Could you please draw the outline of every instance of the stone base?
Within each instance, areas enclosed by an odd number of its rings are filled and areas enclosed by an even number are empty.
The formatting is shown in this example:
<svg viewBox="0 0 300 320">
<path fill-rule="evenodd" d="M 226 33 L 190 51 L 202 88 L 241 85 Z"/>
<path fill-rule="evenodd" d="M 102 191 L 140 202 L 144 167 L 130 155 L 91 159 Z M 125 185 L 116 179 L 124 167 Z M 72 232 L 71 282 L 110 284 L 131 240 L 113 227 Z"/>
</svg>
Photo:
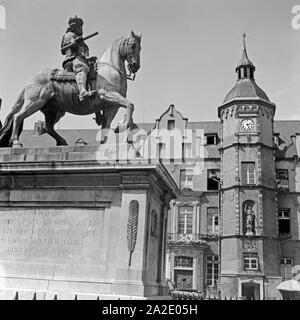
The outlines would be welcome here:
<svg viewBox="0 0 300 320">
<path fill-rule="evenodd" d="M 179 194 L 176 185 L 164 167 L 159 162 L 149 163 L 138 161 L 124 162 L 97 160 L 96 149 L 88 147 L 63 147 L 44 149 L 0 149 L 1 170 L 0 175 L 0 299 L 13 299 L 18 291 L 19 299 L 32 299 L 35 293 L 37 299 L 61 299 L 90 299 L 155 299 L 166 298 L 168 290 L 165 281 L 165 261 L 167 214 L 169 200 Z"/>
</svg>

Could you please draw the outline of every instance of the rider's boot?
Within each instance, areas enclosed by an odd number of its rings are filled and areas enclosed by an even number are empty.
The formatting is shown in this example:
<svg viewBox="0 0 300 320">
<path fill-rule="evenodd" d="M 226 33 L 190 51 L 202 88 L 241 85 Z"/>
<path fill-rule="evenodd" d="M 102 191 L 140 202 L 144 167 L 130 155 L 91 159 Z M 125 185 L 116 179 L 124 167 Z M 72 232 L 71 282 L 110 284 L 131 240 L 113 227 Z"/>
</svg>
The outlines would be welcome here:
<svg viewBox="0 0 300 320">
<path fill-rule="evenodd" d="M 91 94 L 90 92 L 86 90 L 87 72 L 84 70 L 79 71 L 81 72 L 76 73 L 76 81 L 78 86 L 79 92 L 79 99 L 80 101 L 84 101 L 87 98 L 91 96 Z"/>
</svg>

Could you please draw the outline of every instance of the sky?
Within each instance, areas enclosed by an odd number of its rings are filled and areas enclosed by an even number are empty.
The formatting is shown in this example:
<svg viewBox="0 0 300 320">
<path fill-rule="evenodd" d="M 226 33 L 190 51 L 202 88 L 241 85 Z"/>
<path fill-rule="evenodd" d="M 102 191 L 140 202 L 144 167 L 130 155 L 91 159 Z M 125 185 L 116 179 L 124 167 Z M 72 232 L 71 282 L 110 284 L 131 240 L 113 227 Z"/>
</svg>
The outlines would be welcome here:
<svg viewBox="0 0 300 320">
<path fill-rule="evenodd" d="M 3 100 L 0 115 L 2 122 L 11 109 L 18 95 L 30 77 L 42 69 L 61 67 L 63 57 L 60 52 L 60 43 L 67 26 L 68 19 L 76 14 L 84 20 L 83 30 L 85 35 L 98 31 L 100 35 L 87 41 L 91 55 L 101 56 L 102 52 L 116 39 L 129 33 L 131 29 L 142 34 L 141 67 L 134 82 L 129 82 L 127 97 L 135 104 L 134 122 L 154 122 L 172 103 L 190 121 L 217 121 L 217 107 L 221 105 L 226 95 L 236 82 L 235 68 L 241 56 L 242 50 L 242 33 L 247 32 L 247 48 L 249 57 L 256 67 L 255 79 L 257 83 L 277 106 L 276 120 L 300 120 L 300 30 L 292 28 L 292 7 L 299 4 L 300 0 L 140 0 L 0 0 L 6 11 L 6 29 L 0 31 L 0 96 Z M 77 116 L 68 114 L 56 125 L 58 129 L 81 128 L 97 128 L 92 116 Z M 31 130 L 35 121 L 43 119 L 43 114 L 39 112 L 25 120 L 24 127 Z M 123 111 L 119 111 L 113 124 L 122 119 Z"/>
</svg>

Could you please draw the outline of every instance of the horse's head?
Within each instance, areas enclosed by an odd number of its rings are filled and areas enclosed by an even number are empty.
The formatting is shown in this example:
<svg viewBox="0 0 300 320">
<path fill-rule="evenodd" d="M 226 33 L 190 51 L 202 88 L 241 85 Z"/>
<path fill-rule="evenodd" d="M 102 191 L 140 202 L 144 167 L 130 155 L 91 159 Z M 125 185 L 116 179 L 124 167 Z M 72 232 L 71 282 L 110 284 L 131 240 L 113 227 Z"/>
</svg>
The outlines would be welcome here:
<svg viewBox="0 0 300 320">
<path fill-rule="evenodd" d="M 141 40 L 141 34 L 135 34 L 132 30 L 130 34 L 126 37 L 124 43 L 123 41 L 122 55 L 124 58 L 128 63 L 128 68 L 130 72 L 134 74 L 139 70 L 140 66 L 140 60 Z"/>
</svg>

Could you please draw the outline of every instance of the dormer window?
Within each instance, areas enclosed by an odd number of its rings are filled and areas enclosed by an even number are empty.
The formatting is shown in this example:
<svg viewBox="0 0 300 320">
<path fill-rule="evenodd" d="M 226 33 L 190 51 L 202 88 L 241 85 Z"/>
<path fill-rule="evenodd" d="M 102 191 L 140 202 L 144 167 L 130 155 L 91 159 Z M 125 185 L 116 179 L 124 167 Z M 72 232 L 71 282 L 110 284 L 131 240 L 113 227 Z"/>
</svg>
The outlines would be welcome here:
<svg viewBox="0 0 300 320">
<path fill-rule="evenodd" d="M 206 145 L 216 145 L 217 143 L 217 134 L 206 134 Z"/>
<path fill-rule="evenodd" d="M 167 129 L 170 130 L 174 130 L 175 128 L 175 120 L 171 119 L 173 120 L 168 120 L 167 125 Z"/>
</svg>

